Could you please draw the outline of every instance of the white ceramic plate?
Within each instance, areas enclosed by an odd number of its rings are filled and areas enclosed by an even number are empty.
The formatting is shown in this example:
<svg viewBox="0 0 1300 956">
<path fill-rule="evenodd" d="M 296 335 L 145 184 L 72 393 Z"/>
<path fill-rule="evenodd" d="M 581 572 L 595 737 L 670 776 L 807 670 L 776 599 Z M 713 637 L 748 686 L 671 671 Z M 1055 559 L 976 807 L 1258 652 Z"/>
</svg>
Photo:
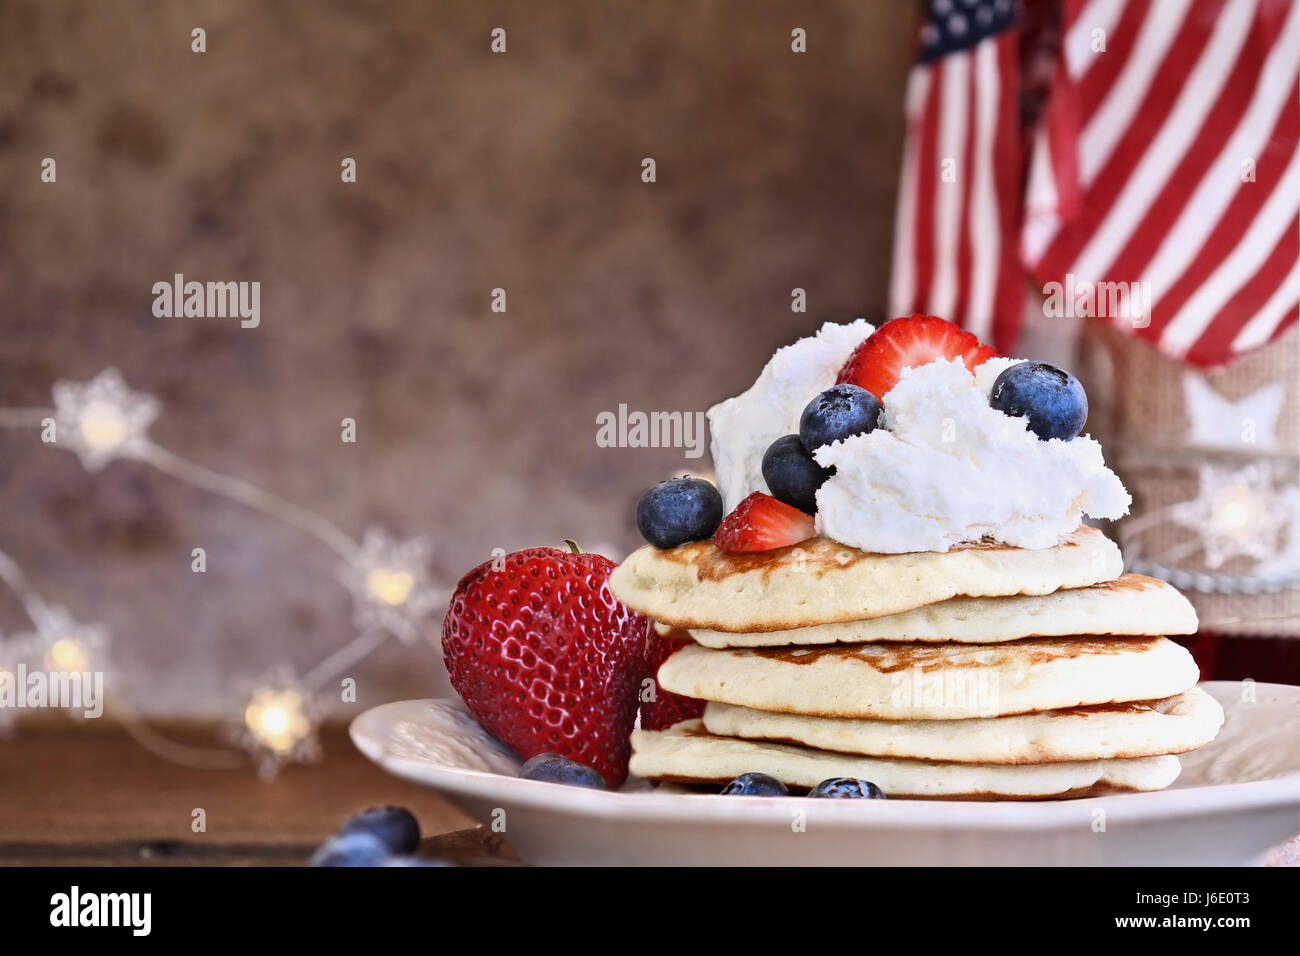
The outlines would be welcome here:
<svg viewBox="0 0 1300 956">
<path fill-rule="evenodd" d="M 395 775 L 433 787 L 478 820 L 504 828 L 505 838 L 529 863 L 548 865 L 1238 865 L 1258 863 L 1267 851 L 1300 833 L 1300 686 L 1211 682 L 1201 685 L 1225 706 L 1226 723 L 1214 743 L 1183 757 L 1179 781 L 1165 791 L 1075 800 L 1027 802 L 863 801 L 723 797 L 652 786 L 634 779 L 620 792 L 595 791 L 518 779 L 519 759 L 478 725 L 459 701 L 424 700 L 389 703 L 362 713 L 351 725 L 351 738 L 365 755 Z"/>
</svg>

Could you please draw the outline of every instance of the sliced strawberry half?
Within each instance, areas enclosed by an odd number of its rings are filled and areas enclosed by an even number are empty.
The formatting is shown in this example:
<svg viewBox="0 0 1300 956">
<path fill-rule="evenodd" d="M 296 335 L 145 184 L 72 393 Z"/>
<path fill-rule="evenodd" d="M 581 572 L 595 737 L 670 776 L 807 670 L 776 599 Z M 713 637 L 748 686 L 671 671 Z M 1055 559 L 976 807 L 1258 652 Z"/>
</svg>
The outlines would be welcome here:
<svg viewBox="0 0 1300 956">
<path fill-rule="evenodd" d="M 917 314 L 885 323 L 855 349 L 839 372 L 836 384 L 850 383 L 862 387 L 880 399 L 896 385 L 903 369 L 926 364 L 938 358 L 962 359 L 971 371 L 997 353 L 971 333 L 946 320 L 934 316 Z"/>
<path fill-rule="evenodd" d="M 812 537 L 815 533 L 813 517 L 764 493 L 754 492 L 742 501 L 722 522 L 714 536 L 716 546 L 726 551 L 745 552 L 765 551 L 792 545 Z"/>
</svg>

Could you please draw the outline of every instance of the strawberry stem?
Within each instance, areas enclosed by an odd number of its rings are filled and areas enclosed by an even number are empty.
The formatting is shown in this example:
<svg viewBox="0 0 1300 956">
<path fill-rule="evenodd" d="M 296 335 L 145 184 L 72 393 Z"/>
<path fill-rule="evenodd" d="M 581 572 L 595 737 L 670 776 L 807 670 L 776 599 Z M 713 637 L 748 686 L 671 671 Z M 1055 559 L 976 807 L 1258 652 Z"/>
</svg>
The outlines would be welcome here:
<svg viewBox="0 0 1300 956">
<path fill-rule="evenodd" d="M 572 554 L 579 555 L 583 553 L 579 545 L 573 539 L 564 539 L 564 543 L 568 546 Z"/>
</svg>

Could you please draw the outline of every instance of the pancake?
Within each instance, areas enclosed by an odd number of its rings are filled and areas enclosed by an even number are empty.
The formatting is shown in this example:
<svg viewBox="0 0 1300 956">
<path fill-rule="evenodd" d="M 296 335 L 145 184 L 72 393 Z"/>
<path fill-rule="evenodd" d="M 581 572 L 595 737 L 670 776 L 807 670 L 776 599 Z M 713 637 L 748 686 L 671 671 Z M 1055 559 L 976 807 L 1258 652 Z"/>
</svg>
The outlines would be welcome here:
<svg viewBox="0 0 1300 956">
<path fill-rule="evenodd" d="M 869 554 L 819 536 L 795 546 L 765 552 L 728 553 L 705 540 L 669 549 L 642 546 L 615 569 L 608 582 L 612 592 L 621 602 L 659 622 L 681 628 L 751 633 L 878 618 L 961 596 L 984 597 L 1024 594 L 1038 595 L 1114 580 L 1124 572 L 1119 548 L 1097 530 L 1083 525 L 1055 547 L 1035 551 L 985 543 L 958 546 L 946 553 Z"/>
<path fill-rule="evenodd" d="M 918 797 L 948 799 L 1027 799 L 1093 796 L 1113 792 L 1159 790 L 1174 782 L 1181 768 L 1177 756 L 1168 755 L 1121 759 L 1014 765 L 938 762 L 877 758 L 814 750 L 805 747 L 709 735 L 699 720 L 679 723 L 666 731 L 635 731 L 632 736 L 631 772 L 638 777 L 694 783 L 723 784 L 746 772 L 765 772 L 794 787 L 809 788 L 826 779 L 843 775 L 873 781 L 889 797 Z"/>
<path fill-rule="evenodd" d="M 697 628 L 685 633 L 706 647 L 765 647 L 894 641 L 994 643 L 1039 636 L 1110 635 L 1162 635 L 1195 633 L 1198 625 L 1195 609 L 1182 594 L 1166 582 L 1141 575 L 1126 574 L 1115 580 L 1045 595 L 972 598 L 960 597 L 891 615 L 866 620 L 743 634 Z"/>
<path fill-rule="evenodd" d="M 904 720 L 949 720 L 1017 714 L 1115 702 L 1155 700 L 1176 695 L 1196 685 L 1199 669 L 1188 651 L 1164 637 L 1083 637 L 1045 639 L 1033 638 L 993 645 L 882 643 L 806 648 L 714 649 L 688 644 L 667 658 L 657 673 L 660 688 L 692 697 L 773 712 L 815 716 Z"/>
<path fill-rule="evenodd" d="M 1223 708 L 1205 691 L 1195 688 L 1163 700 L 1097 705 L 1013 716 L 956 720 L 919 720 L 903 721 L 826 718 L 768 712 L 711 702 L 703 714 L 704 727 L 713 735 L 793 743 L 823 750 L 881 757 L 907 758 L 965 763 L 1018 764 L 1131 758 L 1188 752 L 1213 740 L 1224 719 Z"/>
</svg>

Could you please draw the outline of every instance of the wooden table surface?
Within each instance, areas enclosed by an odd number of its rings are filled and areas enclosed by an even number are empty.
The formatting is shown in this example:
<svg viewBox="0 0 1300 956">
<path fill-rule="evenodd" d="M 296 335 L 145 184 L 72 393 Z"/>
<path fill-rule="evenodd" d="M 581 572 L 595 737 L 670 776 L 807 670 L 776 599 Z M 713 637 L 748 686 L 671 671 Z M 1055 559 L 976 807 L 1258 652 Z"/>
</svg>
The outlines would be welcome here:
<svg viewBox="0 0 1300 956">
<path fill-rule="evenodd" d="M 0 742 L 0 865 L 74 864 L 79 865 L 299 865 L 355 810 L 391 803 L 411 809 L 427 838 L 423 852 L 467 863 L 513 863 L 510 851 L 433 792 L 387 775 L 365 759 L 351 744 L 342 725 L 328 725 L 321 734 L 324 756 L 320 763 L 288 766 L 273 782 L 262 782 L 251 766 L 235 770 L 201 770 L 180 766 L 147 752 L 120 728 L 105 723 L 90 730 L 87 723 L 33 723 Z M 213 728 L 162 727 L 170 736 L 212 746 L 216 735 Z M 206 811 L 206 832 L 193 832 L 194 810 Z"/>
<path fill-rule="evenodd" d="M 287 766 L 273 782 L 262 782 L 251 767 L 237 770 L 201 770 L 182 767 L 149 753 L 118 726 L 45 723 L 21 727 L 15 737 L 0 740 L 0 865 L 301 865 L 350 813 L 371 806 L 396 803 L 415 812 L 426 838 L 420 854 L 468 865 L 520 865 L 511 848 L 431 791 L 389 776 L 360 755 L 348 740 L 345 725 L 326 725 L 321 734 L 324 756 L 320 763 Z M 191 727 L 160 727 L 171 737 L 211 746 L 215 730 Z M 1299 839 L 1274 856 L 1272 865 L 1300 865 Z M 191 830 L 196 807 L 206 812 L 206 833 Z"/>
</svg>

